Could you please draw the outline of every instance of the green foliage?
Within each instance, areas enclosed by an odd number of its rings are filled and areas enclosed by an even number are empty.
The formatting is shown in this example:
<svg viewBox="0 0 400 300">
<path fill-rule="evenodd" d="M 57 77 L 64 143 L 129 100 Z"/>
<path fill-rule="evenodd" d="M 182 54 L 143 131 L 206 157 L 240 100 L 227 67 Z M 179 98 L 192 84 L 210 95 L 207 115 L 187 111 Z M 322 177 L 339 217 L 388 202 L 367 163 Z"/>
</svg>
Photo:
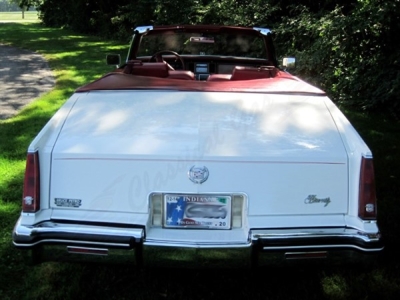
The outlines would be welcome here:
<svg viewBox="0 0 400 300">
<path fill-rule="evenodd" d="M 326 90 L 335 100 L 357 107 L 361 110 L 379 109 L 400 117 L 400 53 L 397 49 L 400 25 L 400 0 L 353 0 L 349 1 L 341 0 L 336 1 L 330 0 L 320 1 L 302 0 L 298 1 L 288 0 L 172 0 L 79 0 L 69 1 L 47 0 L 17 0 L 36 5 L 40 12 L 40 17 L 44 25 L 69 28 L 79 32 L 95 34 L 105 37 L 123 40 L 128 40 L 135 26 L 150 24 L 193 24 L 200 23 L 251 26 L 262 26 L 272 28 L 276 34 L 277 53 L 282 57 L 288 55 L 297 56 L 298 66 L 296 73 L 302 78 Z"/>
<path fill-rule="evenodd" d="M 243 0 L 239 1 L 225 0 L 219 1 L 210 1 L 206 6 L 205 4 L 203 15 L 201 21 L 203 23 L 228 25 L 245 26 L 265 25 L 265 20 L 266 20 L 275 13 L 278 8 L 271 5 L 270 1 L 256 0 Z"/>
<path fill-rule="evenodd" d="M 298 75 L 303 78 L 323 88 L 336 100 L 349 105 L 353 105 L 362 110 L 382 110 L 394 115 L 400 116 L 400 79 L 399 70 L 400 54 L 397 50 L 399 26 L 400 1 L 388 1 L 373 0 L 369 1 L 358 1 L 351 10 L 346 6 L 338 6 L 330 11 L 322 11 L 313 14 L 307 6 L 293 6 L 288 16 L 283 17 L 281 22 L 275 28 L 277 35 L 278 52 L 282 55 L 295 55 L 299 62 Z"/>
<path fill-rule="evenodd" d="M 41 0 L 0 0 L 0 11 L 19 11 L 23 9 L 24 10 L 28 10 L 35 5 L 35 3 Z"/>
<path fill-rule="evenodd" d="M 16 11 L 20 10 L 18 4 L 11 0 L 0 0 L 0 11 L 5 12 L 12 11 Z"/>
</svg>

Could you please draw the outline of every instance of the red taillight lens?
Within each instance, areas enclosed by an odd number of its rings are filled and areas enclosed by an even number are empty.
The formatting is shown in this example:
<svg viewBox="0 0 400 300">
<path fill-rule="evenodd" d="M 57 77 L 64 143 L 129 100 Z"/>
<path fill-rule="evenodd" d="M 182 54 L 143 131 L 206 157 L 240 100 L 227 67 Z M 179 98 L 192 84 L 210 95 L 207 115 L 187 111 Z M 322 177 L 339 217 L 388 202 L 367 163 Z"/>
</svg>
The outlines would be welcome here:
<svg viewBox="0 0 400 300">
<path fill-rule="evenodd" d="M 376 219 L 377 215 L 377 209 L 375 183 L 374 171 L 373 162 L 372 158 L 367 158 L 363 157 L 361 164 L 360 182 L 359 191 L 359 210 L 358 214 L 361 219 L 369 220 Z"/>
<path fill-rule="evenodd" d="M 39 156 L 37 151 L 35 152 L 31 152 L 27 154 L 26 166 L 24 182 L 24 186 L 22 204 L 22 208 L 23 212 L 37 212 L 40 208 L 40 187 L 39 164 Z"/>
</svg>

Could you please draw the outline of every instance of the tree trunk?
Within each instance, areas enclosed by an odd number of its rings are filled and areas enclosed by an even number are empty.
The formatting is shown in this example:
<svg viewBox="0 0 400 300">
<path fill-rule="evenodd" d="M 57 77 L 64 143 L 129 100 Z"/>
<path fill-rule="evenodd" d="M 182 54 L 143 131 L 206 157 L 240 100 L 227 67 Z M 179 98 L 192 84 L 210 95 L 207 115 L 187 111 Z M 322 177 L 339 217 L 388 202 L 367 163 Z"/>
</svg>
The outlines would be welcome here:
<svg viewBox="0 0 400 300">
<path fill-rule="evenodd" d="M 27 7 L 23 7 L 22 10 L 22 19 L 24 19 L 24 16 L 26 8 Z"/>
</svg>

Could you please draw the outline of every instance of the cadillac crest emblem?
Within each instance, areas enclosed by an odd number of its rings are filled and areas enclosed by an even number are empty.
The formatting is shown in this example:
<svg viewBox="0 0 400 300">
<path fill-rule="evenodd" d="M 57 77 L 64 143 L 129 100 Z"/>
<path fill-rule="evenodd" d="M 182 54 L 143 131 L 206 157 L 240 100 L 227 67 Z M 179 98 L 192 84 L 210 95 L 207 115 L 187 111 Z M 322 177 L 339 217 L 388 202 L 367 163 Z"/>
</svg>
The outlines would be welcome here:
<svg viewBox="0 0 400 300">
<path fill-rule="evenodd" d="M 204 182 L 208 179 L 209 174 L 209 170 L 204 166 L 202 167 L 193 165 L 188 172 L 188 176 L 191 181 L 197 184 L 200 184 Z"/>
</svg>

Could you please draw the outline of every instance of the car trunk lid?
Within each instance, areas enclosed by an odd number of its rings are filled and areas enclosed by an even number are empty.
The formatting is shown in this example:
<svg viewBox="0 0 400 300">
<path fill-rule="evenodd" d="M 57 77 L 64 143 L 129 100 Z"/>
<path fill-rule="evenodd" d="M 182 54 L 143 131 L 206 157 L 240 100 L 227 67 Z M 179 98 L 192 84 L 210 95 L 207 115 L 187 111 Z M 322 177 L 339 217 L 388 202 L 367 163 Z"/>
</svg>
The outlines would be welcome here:
<svg viewBox="0 0 400 300">
<path fill-rule="evenodd" d="M 62 209 L 79 209 L 141 213 L 149 213 L 148 195 L 153 192 L 190 194 L 225 193 L 242 193 L 248 198 L 248 214 L 253 215 L 306 214 L 341 214 L 347 212 L 347 157 L 340 135 L 325 103 L 328 99 L 322 96 L 302 95 L 280 95 L 251 93 L 154 91 L 96 91 L 82 95 L 71 111 L 54 147 L 52 165 L 52 185 L 50 207 Z M 188 170 L 194 165 L 207 167 L 210 173 L 208 180 L 200 185 L 188 179 Z"/>
</svg>

